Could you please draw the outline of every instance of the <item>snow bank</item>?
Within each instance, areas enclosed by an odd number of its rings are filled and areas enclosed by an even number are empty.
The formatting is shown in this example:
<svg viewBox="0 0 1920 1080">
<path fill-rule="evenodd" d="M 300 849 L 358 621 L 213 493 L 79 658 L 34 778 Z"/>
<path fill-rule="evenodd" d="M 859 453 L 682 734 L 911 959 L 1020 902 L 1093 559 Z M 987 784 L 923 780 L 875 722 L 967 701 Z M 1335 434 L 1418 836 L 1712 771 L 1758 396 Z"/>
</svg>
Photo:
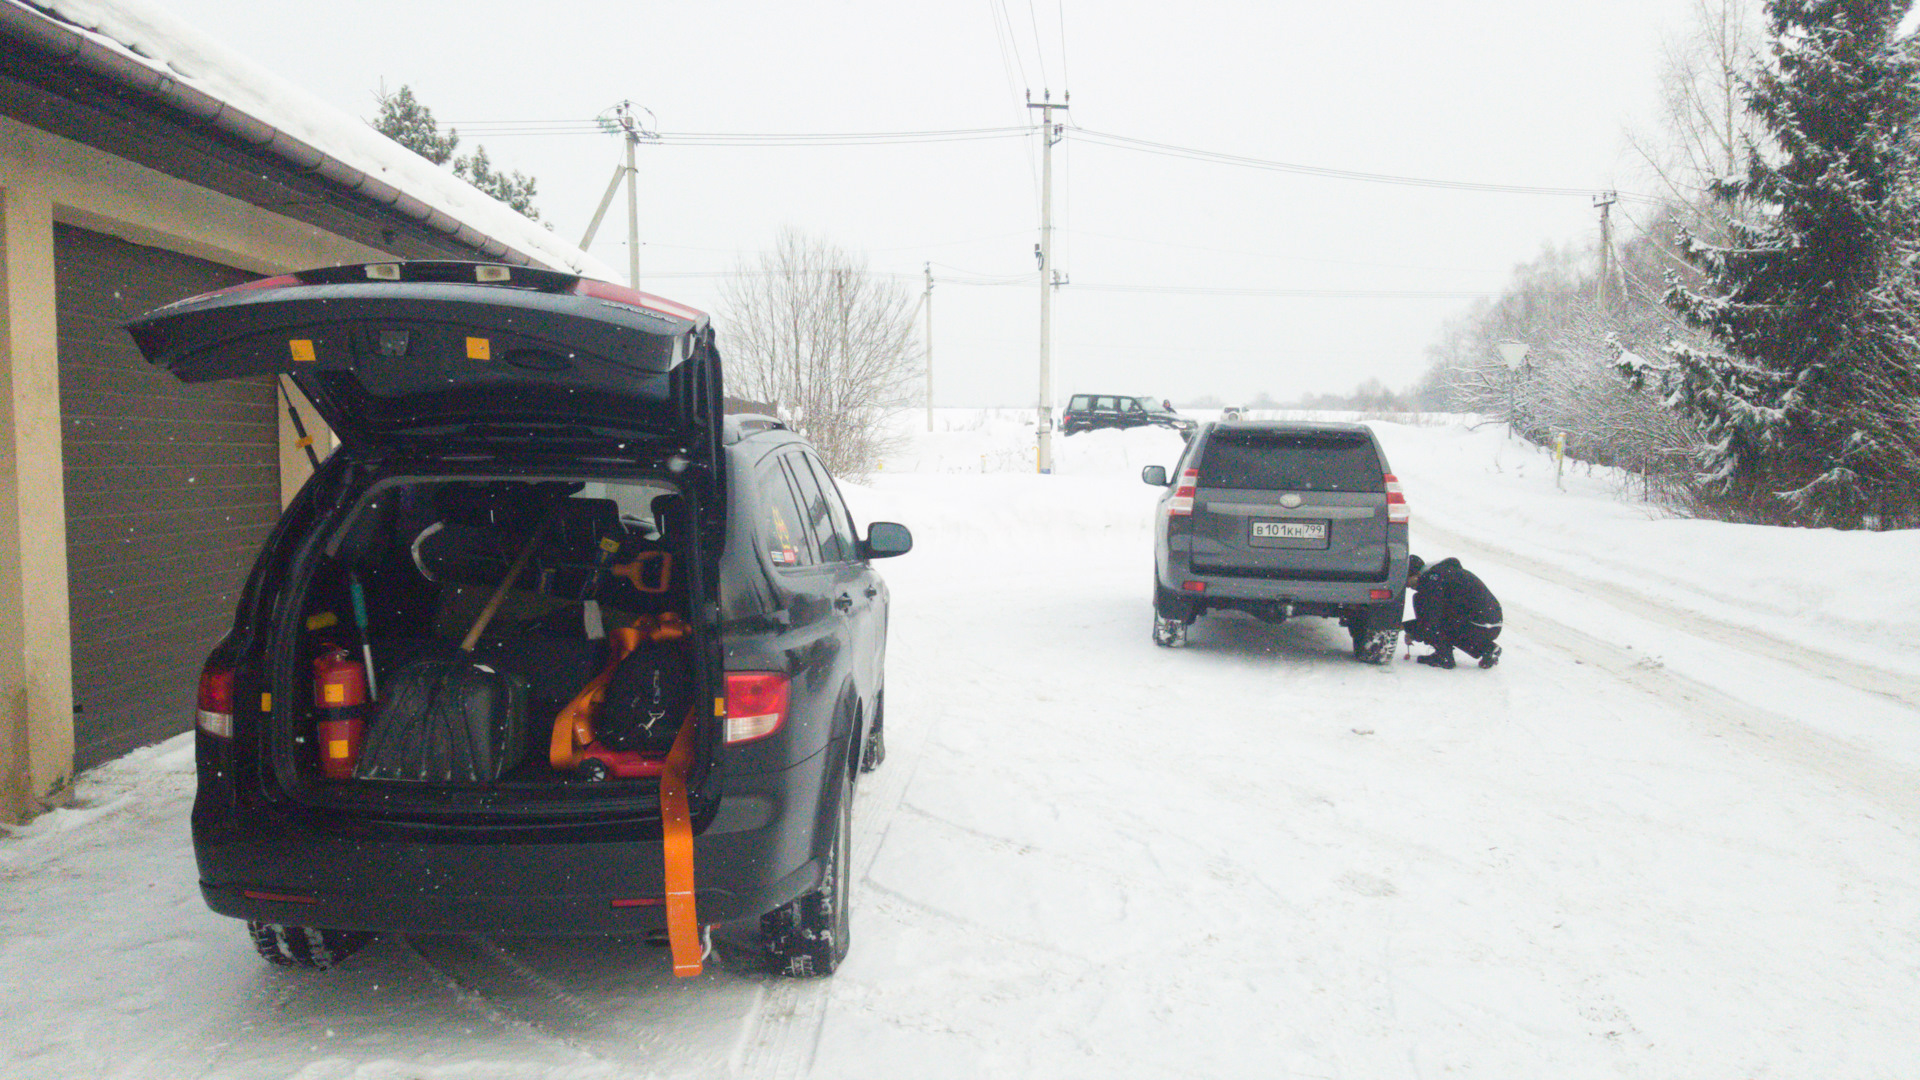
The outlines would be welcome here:
<svg viewBox="0 0 1920 1080">
<path fill-rule="evenodd" d="M 1483 545 L 1536 559 L 1676 607 L 1832 652 L 1867 659 L 1895 670 L 1920 671 L 1920 531 L 1878 532 L 1778 528 L 1679 518 L 1630 494 L 1631 478 L 1616 470 L 1569 463 L 1558 486 L 1551 451 L 1506 436 L 1502 427 L 1376 425 L 1412 508 L 1416 549 L 1429 559 L 1450 553 L 1444 543 L 1424 543 L 1421 525 L 1430 524 Z"/>
</svg>

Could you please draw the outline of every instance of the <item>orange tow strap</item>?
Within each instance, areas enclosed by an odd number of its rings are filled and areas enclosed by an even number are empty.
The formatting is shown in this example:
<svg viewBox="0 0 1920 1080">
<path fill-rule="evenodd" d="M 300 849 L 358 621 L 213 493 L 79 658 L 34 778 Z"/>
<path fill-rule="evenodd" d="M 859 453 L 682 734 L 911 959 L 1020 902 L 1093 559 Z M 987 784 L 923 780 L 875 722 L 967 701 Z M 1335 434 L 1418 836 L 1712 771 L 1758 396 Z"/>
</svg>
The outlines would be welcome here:
<svg viewBox="0 0 1920 1080">
<path fill-rule="evenodd" d="M 693 754 L 692 737 L 695 724 L 690 717 L 680 730 L 668 754 L 659 782 L 662 823 L 665 895 L 668 937 L 676 977 L 689 977 L 701 974 L 703 949 L 699 934 L 695 897 L 694 851 L 686 779 Z"/>
</svg>

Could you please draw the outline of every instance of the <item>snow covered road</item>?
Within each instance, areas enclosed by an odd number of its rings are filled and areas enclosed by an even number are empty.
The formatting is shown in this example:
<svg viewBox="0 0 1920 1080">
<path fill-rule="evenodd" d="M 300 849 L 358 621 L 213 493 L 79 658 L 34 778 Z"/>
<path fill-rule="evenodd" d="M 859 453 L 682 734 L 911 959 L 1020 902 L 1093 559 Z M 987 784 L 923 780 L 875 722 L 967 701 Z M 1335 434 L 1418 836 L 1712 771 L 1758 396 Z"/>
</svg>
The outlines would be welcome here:
<svg viewBox="0 0 1920 1080">
<path fill-rule="evenodd" d="M 1920 1061 L 1920 881 L 1919 550 L 1900 534 L 1793 536 L 1791 557 L 1738 527 L 1660 520 L 1613 502 L 1591 477 L 1558 494 L 1537 455 L 1453 430 L 1382 429 L 1413 508 L 1417 551 L 1461 555 L 1507 603 L 1506 659 L 1494 670 L 1355 665 L 1340 627 L 1311 618 L 1275 627 L 1232 615 L 1202 620 L 1185 650 L 1149 642 L 1150 491 L 1136 479 L 1141 464 L 1169 464 L 1180 444 L 1165 432 L 1095 433 L 1064 442 L 1055 478 L 977 471 L 1018 450 L 1021 428 L 988 420 L 932 435 L 851 498 L 857 517 L 908 522 L 917 550 L 885 567 L 893 592 L 887 764 L 858 789 L 854 952 L 833 980 L 802 984 L 724 973 L 674 981 L 661 954 L 638 945 L 481 939 L 384 940 L 324 976 L 267 969 L 234 924 L 199 906 L 185 824 L 192 769 L 182 740 L 118 761 L 88 779 L 85 808 L 50 814 L 0 847 L 0 1075 L 362 1078 L 699 1077 L 1899 1077 Z"/>
</svg>

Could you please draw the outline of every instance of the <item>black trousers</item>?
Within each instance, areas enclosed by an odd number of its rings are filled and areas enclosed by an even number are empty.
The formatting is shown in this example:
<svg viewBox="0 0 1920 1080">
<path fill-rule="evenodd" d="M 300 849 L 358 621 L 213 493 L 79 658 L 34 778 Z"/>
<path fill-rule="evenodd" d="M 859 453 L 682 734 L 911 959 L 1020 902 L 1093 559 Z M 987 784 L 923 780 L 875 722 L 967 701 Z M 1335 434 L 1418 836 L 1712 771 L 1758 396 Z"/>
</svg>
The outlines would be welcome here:
<svg viewBox="0 0 1920 1080">
<path fill-rule="evenodd" d="M 1456 647 L 1477 660 L 1486 655 L 1501 631 L 1501 624 L 1482 625 L 1459 620 L 1414 619 L 1406 622 L 1403 627 L 1406 638 L 1433 646 L 1439 656 L 1450 657 Z"/>
</svg>

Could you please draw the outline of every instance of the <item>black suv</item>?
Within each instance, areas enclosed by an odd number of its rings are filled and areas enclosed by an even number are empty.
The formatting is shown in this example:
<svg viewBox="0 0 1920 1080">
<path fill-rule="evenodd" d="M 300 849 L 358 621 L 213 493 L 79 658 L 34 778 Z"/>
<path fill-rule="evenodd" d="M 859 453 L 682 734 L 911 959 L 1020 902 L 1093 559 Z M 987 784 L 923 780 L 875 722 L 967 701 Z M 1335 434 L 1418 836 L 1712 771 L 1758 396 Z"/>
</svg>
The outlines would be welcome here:
<svg viewBox="0 0 1920 1080">
<path fill-rule="evenodd" d="M 1150 425 L 1162 426 L 1189 432 L 1195 427 L 1195 422 L 1174 412 L 1167 403 L 1144 397 L 1078 394 L 1072 396 L 1065 411 L 1061 414 L 1061 430 L 1069 436 L 1079 432 L 1107 428 L 1121 429 Z"/>
<path fill-rule="evenodd" d="M 671 944 L 677 973 L 697 973 L 709 932 L 790 975 L 829 974 L 847 952 L 851 789 L 882 758 L 887 591 L 868 562 L 910 549 L 906 528 L 878 522 L 860 539 L 833 481 L 808 443 L 770 418 L 726 416 L 713 331 L 705 314 L 604 282 L 514 265 L 408 262 L 331 268 L 269 279 L 168 305 L 128 325 L 146 358 L 188 382 L 289 374 L 343 440 L 293 500 L 256 560 L 229 633 L 209 658 L 200 684 L 193 835 L 204 899 L 216 912 L 247 920 L 258 950 L 274 963 L 329 967 L 375 932 L 643 936 Z"/>
<path fill-rule="evenodd" d="M 1201 613 L 1237 609 L 1276 623 L 1297 614 L 1338 618 L 1350 631 L 1355 659 L 1379 664 L 1389 661 L 1398 642 L 1408 559 L 1408 506 L 1372 431 L 1363 424 L 1243 421 L 1206 423 L 1190 440 L 1171 483 L 1164 466 L 1145 467 L 1144 481 L 1164 488 L 1156 524 L 1153 640 L 1164 647 L 1185 644 L 1187 628 Z"/>
</svg>

